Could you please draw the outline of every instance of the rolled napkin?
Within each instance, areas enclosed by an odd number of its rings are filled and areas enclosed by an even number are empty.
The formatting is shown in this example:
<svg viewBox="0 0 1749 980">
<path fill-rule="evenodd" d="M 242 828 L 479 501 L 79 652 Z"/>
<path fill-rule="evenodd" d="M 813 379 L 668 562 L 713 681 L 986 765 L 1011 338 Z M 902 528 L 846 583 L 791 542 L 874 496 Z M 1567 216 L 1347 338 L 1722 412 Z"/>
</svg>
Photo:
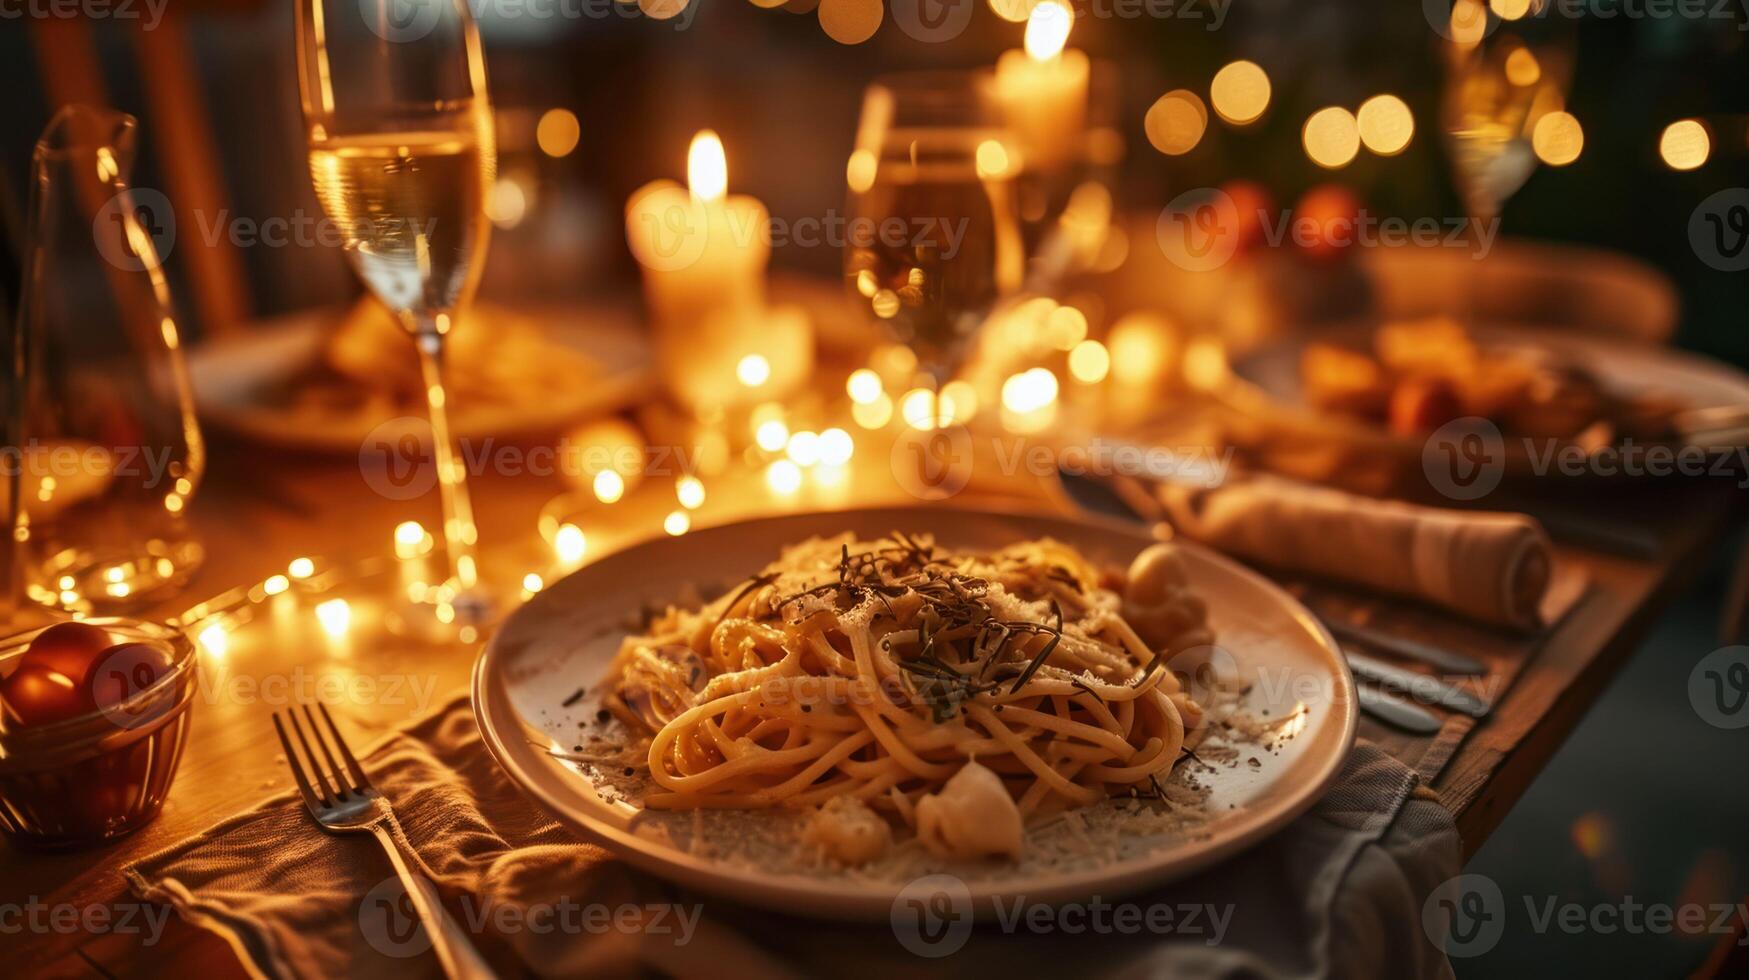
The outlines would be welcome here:
<svg viewBox="0 0 1749 980">
<path fill-rule="evenodd" d="M 1157 493 L 1173 528 L 1185 537 L 1235 555 L 1284 570 L 1305 573 L 1430 603 L 1491 625 L 1534 631 L 1542 625 L 1540 606 L 1551 579 L 1553 564 L 1549 536 L 1534 518 L 1516 513 L 1449 510 L 1380 500 L 1268 476 L 1257 476 L 1211 488 L 1161 483 Z"/>
</svg>

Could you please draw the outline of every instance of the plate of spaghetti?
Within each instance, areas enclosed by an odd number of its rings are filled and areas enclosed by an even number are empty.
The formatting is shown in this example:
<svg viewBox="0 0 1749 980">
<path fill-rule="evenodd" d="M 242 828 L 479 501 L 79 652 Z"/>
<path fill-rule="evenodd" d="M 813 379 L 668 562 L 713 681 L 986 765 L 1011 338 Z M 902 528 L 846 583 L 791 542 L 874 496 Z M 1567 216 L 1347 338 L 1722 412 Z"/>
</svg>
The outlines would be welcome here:
<svg viewBox="0 0 1749 980">
<path fill-rule="evenodd" d="M 1068 901 L 1164 883 L 1233 854 L 1291 821 L 1327 788 L 1355 734 L 1353 683 L 1329 634 L 1292 598 L 1252 571 L 1195 546 L 1154 540 L 1137 527 L 1057 517 L 951 509 L 898 508 L 773 517 L 692 532 L 614 553 L 550 586 L 509 618 L 483 653 L 474 673 L 474 706 L 485 743 L 512 780 L 569 827 L 645 869 L 690 886 L 805 915 L 885 919 L 909 883 L 943 873 L 963 883 L 974 912 L 990 900 Z"/>
</svg>

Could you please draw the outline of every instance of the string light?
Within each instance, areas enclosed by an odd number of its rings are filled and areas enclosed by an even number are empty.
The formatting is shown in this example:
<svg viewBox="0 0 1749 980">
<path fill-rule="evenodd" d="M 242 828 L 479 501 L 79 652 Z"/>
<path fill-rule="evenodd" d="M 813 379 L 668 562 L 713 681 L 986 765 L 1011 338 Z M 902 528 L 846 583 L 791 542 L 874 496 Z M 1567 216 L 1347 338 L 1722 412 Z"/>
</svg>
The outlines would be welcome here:
<svg viewBox="0 0 1749 980">
<path fill-rule="evenodd" d="M 1538 159 L 1549 166 L 1563 166 L 1571 163 L 1580 156 L 1583 146 L 1583 131 L 1577 119 L 1565 111 L 1552 111 L 1541 116 L 1536 122 L 1532 131 L 1532 148 Z"/>
<path fill-rule="evenodd" d="M 944 424 L 963 424 L 973 420 L 979 407 L 976 388 L 967 380 L 957 379 L 943 386 L 940 392 L 938 414 Z"/>
<path fill-rule="evenodd" d="M 783 495 L 793 494 L 799 489 L 802 479 L 802 472 L 796 464 L 786 459 L 780 459 L 770 464 L 766 471 L 766 481 L 769 488 L 776 493 Z"/>
<path fill-rule="evenodd" d="M 757 354 L 749 354 L 739 360 L 736 370 L 737 378 L 745 387 L 754 388 L 764 385 L 770 378 L 771 370 L 769 362 L 764 356 Z"/>
<path fill-rule="evenodd" d="M 1106 347 L 1097 340 L 1087 339 L 1076 345 L 1069 355 L 1068 364 L 1071 375 L 1076 381 L 1085 384 L 1095 384 L 1105 379 L 1111 369 L 1111 357 Z"/>
<path fill-rule="evenodd" d="M 1267 75 L 1261 67 L 1251 61 L 1239 60 L 1225 65 L 1213 77 L 1210 88 L 1210 101 L 1217 115 L 1227 122 L 1237 125 L 1247 124 L 1260 118 L 1267 108 L 1271 97 L 1271 85 Z"/>
<path fill-rule="evenodd" d="M 1328 169 L 1339 169 L 1352 161 L 1357 154 L 1360 142 L 1358 126 L 1354 115 L 1343 107 L 1331 106 L 1316 111 L 1307 119 L 1302 132 L 1302 141 L 1308 157 L 1315 163 Z"/>
<path fill-rule="evenodd" d="M 827 428 L 819 435 L 818 452 L 820 462 L 823 466 L 832 467 L 842 466 L 850 461 L 854 453 L 854 441 L 848 432 L 841 428 Z"/>
<path fill-rule="evenodd" d="M 550 157 L 561 158 L 571 153 L 580 141 L 580 124 L 576 115 L 566 108 L 552 108 L 543 113 L 537 124 L 536 140 L 541 151 Z"/>
<path fill-rule="evenodd" d="M 1054 374 L 1046 368 L 1036 367 L 1011 376 L 1004 383 L 1002 389 L 1002 401 L 1004 408 L 1015 413 L 1029 413 L 1043 408 L 1055 401 L 1058 393 L 1058 383 Z"/>
<path fill-rule="evenodd" d="M 567 523 L 561 526 L 555 534 L 553 544 L 555 553 L 562 564 L 574 565 L 582 561 L 586 553 L 587 542 L 584 532 L 576 525 Z"/>
<path fill-rule="evenodd" d="M 777 452 L 783 450 L 789 441 L 789 431 L 787 425 L 780 419 L 770 419 L 758 425 L 755 434 L 755 443 L 762 449 L 768 452 Z"/>
<path fill-rule="evenodd" d="M 592 488 L 595 496 L 603 503 L 612 504 L 621 499 L 625 490 L 625 480 L 617 471 L 609 469 L 597 473 L 592 482 Z"/>
<path fill-rule="evenodd" d="M 1180 89 L 1165 93 L 1149 108 L 1144 120 L 1144 129 L 1149 142 L 1161 153 L 1174 156 L 1186 154 L 1199 143 L 1207 127 L 1207 111 L 1201 99 L 1190 90 Z"/>
<path fill-rule="evenodd" d="M 935 394 L 927 388 L 914 388 L 903 396 L 900 402 L 900 414 L 905 423 L 915 429 L 927 431 L 936 428 L 939 408 Z"/>
<path fill-rule="evenodd" d="M 267 578 L 263 584 L 263 592 L 268 596 L 274 596 L 286 592 L 291 585 L 286 575 L 276 574 Z"/>
<path fill-rule="evenodd" d="M 1370 151 L 1380 156 L 1393 156 L 1407 147 L 1411 141 L 1414 129 L 1413 117 L 1407 104 L 1399 97 L 1389 94 L 1380 94 L 1366 100 L 1357 111 L 1356 122 L 1360 139 Z"/>
<path fill-rule="evenodd" d="M 676 537 L 685 534 L 690 528 L 691 518 L 685 510 L 676 510 L 669 513 L 664 520 L 663 526 L 666 533 Z"/>
<path fill-rule="evenodd" d="M 224 657 L 228 650 L 228 634 L 222 625 L 218 623 L 212 623 L 201 630 L 197 636 L 197 640 L 201 647 L 216 657 Z"/>
<path fill-rule="evenodd" d="M 522 586 L 523 590 L 526 594 L 530 595 L 540 592 L 544 587 L 544 581 L 541 575 L 534 572 L 530 572 L 524 575 L 522 582 Z"/>
<path fill-rule="evenodd" d="M 1704 124 L 1694 119 L 1684 119 L 1672 123 L 1663 130 L 1659 144 L 1659 153 L 1664 162 L 1674 170 L 1685 171 L 1697 169 L 1706 162 L 1710 154 L 1710 137 Z"/>
<path fill-rule="evenodd" d="M 803 430 L 792 434 L 787 445 L 787 456 L 799 466 L 805 468 L 813 466 L 820 461 L 819 438 L 815 432 Z"/>
<path fill-rule="evenodd" d="M 874 400 L 866 403 L 860 402 L 853 404 L 851 410 L 852 417 L 856 424 L 866 429 L 880 429 L 890 422 L 894 414 L 892 398 L 883 393 Z"/>
<path fill-rule="evenodd" d="M 692 510 L 699 508 L 705 500 L 705 490 L 702 482 L 695 477 L 689 476 L 683 476 L 676 481 L 676 497 L 681 506 L 687 509 Z"/>
<path fill-rule="evenodd" d="M 338 637 L 346 633 L 351 621 L 351 607 L 345 598 L 336 598 L 322 602 L 315 607 L 315 613 L 323 631 L 331 637 Z"/>
<path fill-rule="evenodd" d="M 851 373 L 846 383 L 846 390 L 853 402 L 860 404 L 873 403 L 882 396 L 883 388 L 880 376 L 871 369 L 861 368 Z"/>
</svg>

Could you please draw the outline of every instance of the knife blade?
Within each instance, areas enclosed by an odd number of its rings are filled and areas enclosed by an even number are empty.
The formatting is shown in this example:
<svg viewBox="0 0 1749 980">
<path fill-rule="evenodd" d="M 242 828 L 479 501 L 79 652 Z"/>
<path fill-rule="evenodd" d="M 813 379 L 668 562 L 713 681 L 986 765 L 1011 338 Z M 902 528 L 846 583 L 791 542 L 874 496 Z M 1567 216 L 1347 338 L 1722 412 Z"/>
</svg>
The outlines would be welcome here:
<svg viewBox="0 0 1749 980">
<path fill-rule="evenodd" d="M 1441 723 L 1439 718 L 1425 709 L 1386 693 L 1361 685 L 1356 685 L 1357 699 L 1362 710 L 1386 723 L 1415 734 L 1432 734 L 1440 731 Z"/>
<path fill-rule="evenodd" d="M 1478 718 L 1484 718 L 1492 708 L 1490 704 L 1470 692 L 1446 683 L 1434 677 L 1403 668 L 1360 654 L 1345 650 L 1345 656 L 1351 670 L 1356 676 L 1400 690 L 1418 699 Z"/>
<path fill-rule="evenodd" d="M 1358 643 L 1376 650 L 1424 663 L 1449 674 L 1480 675 L 1489 672 L 1486 664 L 1474 658 L 1415 640 L 1381 632 L 1371 628 L 1324 616 L 1324 624 L 1342 641 Z"/>
</svg>

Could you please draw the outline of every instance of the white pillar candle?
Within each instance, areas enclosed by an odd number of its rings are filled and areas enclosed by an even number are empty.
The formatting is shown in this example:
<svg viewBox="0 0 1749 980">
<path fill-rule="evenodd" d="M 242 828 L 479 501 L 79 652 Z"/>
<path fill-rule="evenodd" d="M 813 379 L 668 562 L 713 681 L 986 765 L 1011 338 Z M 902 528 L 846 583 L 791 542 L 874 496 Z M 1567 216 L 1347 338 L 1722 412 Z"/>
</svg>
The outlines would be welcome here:
<svg viewBox="0 0 1749 980">
<path fill-rule="evenodd" d="M 1057 172 L 1073 164 L 1082 151 L 1091 62 L 1083 51 L 1064 48 L 1075 17 L 1070 8 L 1056 0 L 1046 0 L 1033 8 L 1026 27 L 1024 50 L 1008 50 L 999 57 L 994 92 L 1023 155 L 1022 169 L 1034 172 Z"/>
</svg>

